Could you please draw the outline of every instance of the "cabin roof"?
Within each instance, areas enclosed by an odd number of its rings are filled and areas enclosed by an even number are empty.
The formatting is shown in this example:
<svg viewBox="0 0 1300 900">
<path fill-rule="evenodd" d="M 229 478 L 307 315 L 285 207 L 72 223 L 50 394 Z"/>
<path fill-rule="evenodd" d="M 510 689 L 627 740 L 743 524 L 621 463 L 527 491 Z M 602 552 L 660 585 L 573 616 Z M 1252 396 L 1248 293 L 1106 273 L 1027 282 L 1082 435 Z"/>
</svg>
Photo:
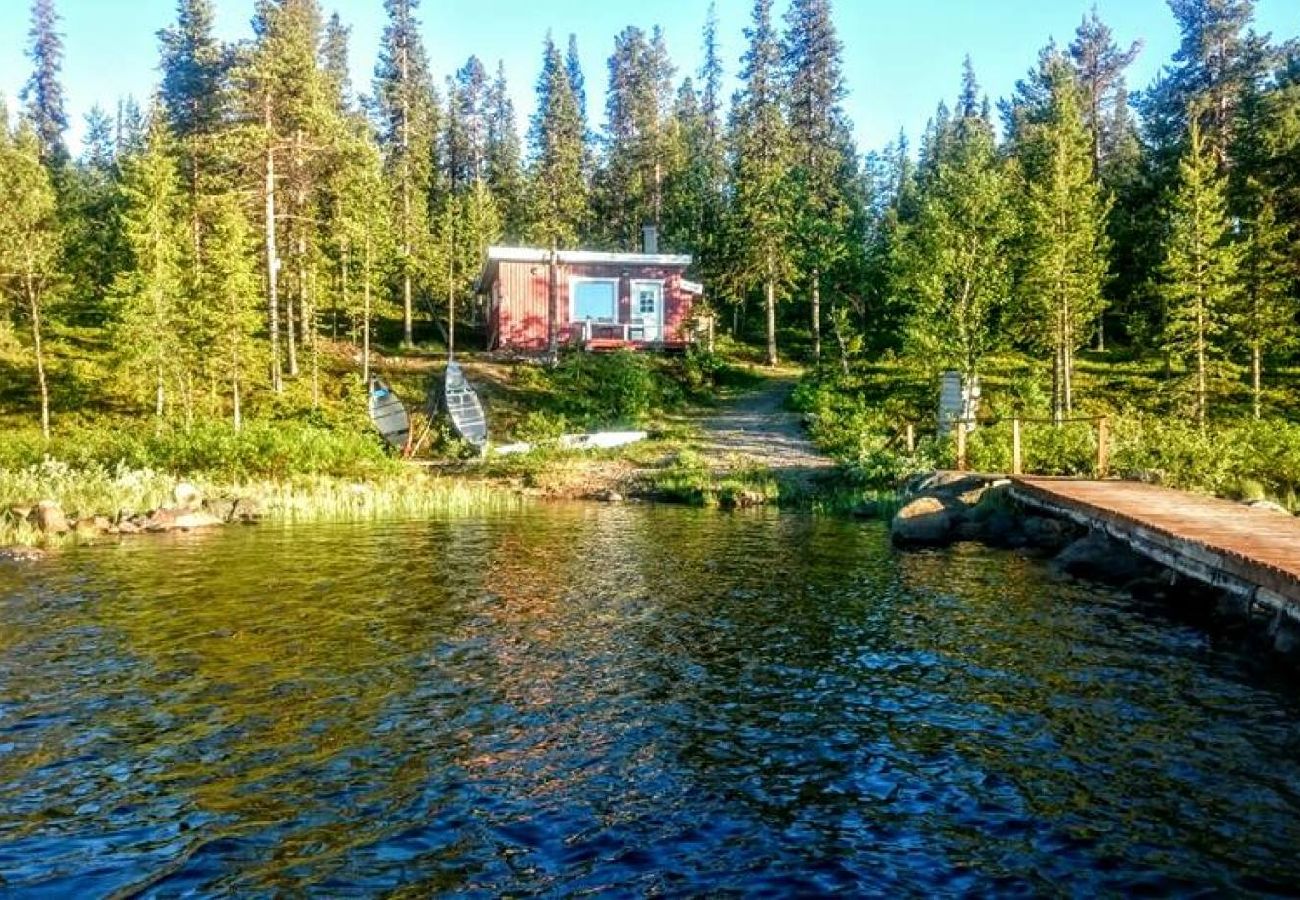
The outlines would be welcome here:
<svg viewBox="0 0 1300 900">
<path fill-rule="evenodd" d="M 693 263 L 693 256 L 678 254 L 654 254 L 575 250 L 560 250 L 557 254 L 557 262 L 562 265 L 585 265 L 606 264 L 647 267 L 680 268 L 685 269 Z M 500 263 L 505 262 L 537 263 L 542 264 L 550 261 L 551 251 L 542 248 L 494 246 L 488 249 L 485 265 L 476 284 L 476 289 L 481 291 L 487 286 Z"/>
</svg>

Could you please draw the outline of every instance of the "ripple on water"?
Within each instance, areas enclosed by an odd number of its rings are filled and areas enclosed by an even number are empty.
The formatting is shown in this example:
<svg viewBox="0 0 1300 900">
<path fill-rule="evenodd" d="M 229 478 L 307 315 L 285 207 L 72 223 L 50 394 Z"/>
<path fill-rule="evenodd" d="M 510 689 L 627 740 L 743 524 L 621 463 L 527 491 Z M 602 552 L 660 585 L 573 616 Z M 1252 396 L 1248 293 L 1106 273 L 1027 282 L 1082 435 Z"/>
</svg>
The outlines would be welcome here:
<svg viewBox="0 0 1300 900">
<path fill-rule="evenodd" d="M 1300 838 L 1300 717 L 1293 687 L 1251 673 L 1242 654 L 1114 594 L 1057 579 L 1037 562 L 974 548 L 897 557 L 878 527 L 792 516 L 719 514 L 679 509 L 554 507 L 519 514 L 390 526 L 248 530 L 63 553 L 38 566 L 0 572 L 0 891 L 54 895 L 221 893 L 577 893 L 1099 893 L 1292 892 L 1300 888 L 1293 852 Z"/>
</svg>

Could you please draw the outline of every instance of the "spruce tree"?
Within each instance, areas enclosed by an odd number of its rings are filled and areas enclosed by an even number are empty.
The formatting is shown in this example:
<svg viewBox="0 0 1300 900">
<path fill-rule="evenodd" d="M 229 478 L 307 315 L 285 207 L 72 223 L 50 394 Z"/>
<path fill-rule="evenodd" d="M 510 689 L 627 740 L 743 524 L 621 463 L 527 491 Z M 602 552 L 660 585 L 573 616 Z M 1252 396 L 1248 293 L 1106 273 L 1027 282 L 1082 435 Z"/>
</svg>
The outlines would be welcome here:
<svg viewBox="0 0 1300 900">
<path fill-rule="evenodd" d="M 1225 179 L 1219 174 L 1215 153 L 1202 134 L 1198 121 L 1191 121 L 1188 146 L 1180 165 L 1178 187 L 1170 203 L 1165 258 L 1161 269 L 1163 298 L 1166 306 L 1165 341 L 1168 352 L 1189 362 L 1191 373 L 1191 392 L 1197 421 L 1203 428 L 1208 424 L 1214 364 L 1224 355 L 1224 339 L 1233 303 L 1240 255 L 1231 238 L 1231 224 L 1228 216 Z"/>
<path fill-rule="evenodd" d="M 726 280 L 739 296 L 760 286 L 764 297 L 767 365 L 776 366 L 779 362 L 776 331 L 777 298 L 785 293 L 794 276 L 792 233 L 794 225 L 793 195 L 789 172 L 793 154 L 784 114 L 780 45 L 772 22 L 772 0 L 755 0 L 751 26 L 745 30 L 749 46 L 742 58 L 742 88 L 733 105 L 730 140 L 732 175 L 732 203 Z"/>
<path fill-rule="evenodd" d="M 214 9 L 210 0 L 177 0 L 177 24 L 160 32 L 162 81 L 161 97 L 170 127 L 180 146 L 188 195 L 192 265 L 200 268 L 202 257 L 202 228 L 199 212 L 201 196 L 208 189 L 204 182 L 215 153 L 214 139 L 223 124 L 227 54 L 214 35 Z M 191 282 L 197 282 L 197 272 L 191 272 Z"/>
<path fill-rule="evenodd" d="M 583 138 L 581 121 L 573 91 L 560 54 L 549 33 L 544 44 L 543 68 L 537 84 L 538 101 L 529 132 L 530 157 L 528 195 L 528 238 L 546 247 L 556 249 L 574 245 L 584 230 L 588 216 L 587 189 L 583 175 Z"/>
<path fill-rule="evenodd" d="M 851 127 L 840 104 L 846 95 L 842 70 L 842 47 L 832 19 L 830 0 L 794 0 L 788 11 L 784 53 L 788 90 L 789 118 L 797 195 L 795 232 L 799 240 L 803 279 L 808 288 L 813 364 L 821 361 L 821 296 L 824 275 L 846 258 L 858 236 L 851 233 L 851 209 L 843 177 L 855 178 L 857 153 L 850 138 Z"/>
<path fill-rule="evenodd" d="M 119 275 L 113 287 L 117 310 L 117 342 L 127 372 L 139 376 L 151 401 L 154 414 L 160 421 L 166 413 L 170 384 L 179 389 L 184 383 L 183 361 L 188 358 L 189 317 L 181 298 L 189 293 L 185 290 L 182 196 L 175 151 L 160 113 L 156 110 L 151 119 L 145 150 L 123 160 L 121 191 L 123 196 L 122 227 L 131 263 Z"/>
<path fill-rule="evenodd" d="M 1240 307 L 1233 318 L 1235 327 L 1249 354 L 1253 417 L 1260 419 L 1263 413 L 1263 376 L 1265 360 L 1293 348 L 1297 330 L 1297 303 L 1294 295 L 1296 271 L 1291 255 L 1294 247 L 1289 227 L 1278 220 L 1275 203 L 1268 191 L 1257 187 L 1251 216 L 1242 223 L 1241 265 L 1239 271 L 1239 291 Z"/>
<path fill-rule="evenodd" d="M 602 141 L 604 153 L 599 178 L 599 210 L 609 243 L 630 251 L 637 246 L 643 224 L 663 225 L 663 185 L 669 174 L 665 157 L 673 71 L 661 33 L 657 28 L 651 37 L 637 27 L 629 27 L 616 37 L 614 52 L 609 61 L 610 87 L 606 104 L 606 122 Z"/>
<path fill-rule="evenodd" d="M 499 64 L 496 77 L 489 87 L 485 101 L 486 131 L 486 179 L 502 217 L 503 236 L 509 240 L 522 240 L 526 220 L 525 191 L 522 167 L 522 152 L 514 105 L 509 93 L 503 64 Z"/>
<path fill-rule="evenodd" d="M 69 302 L 64 309 L 65 316 L 86 325 L 104 325 L 107 297 L 114 275 L 123 265 L 123 249 L 119 218 L 120 195 L 117 184 L 118 172 L 113 121 L 101 107 L 95 105 L 87 115 L 83 154 L 69 173 L 61 204 L 68 281 L 70 285 Z"/>
<path fill-rule="evenodd" d="M 211 356 L 216 373 L 229 392 L 231 423 L 236 432 L 242 430 L 247 397 L 259 354 L 255 338 L 260 325 L 259 304 L 260 285 L 256 266 L 255 233 L 235 193 L 225 192 L 207 199 L 203 217 L 209 224 L 206 246 L 207 259 L 199 289 L 202 302 L 202 315 L 199 332 L 203 352 Z"/>
<path fill-rule="evenodd" d="M 418 0 L 384 0 L 389 18 L 375 75 L 375 106 L 390 181 L 399 238 L 396 265 L 400 278 L 403 316 L 403 344 L 413 345 L 414 294 L 423 269 L 427 266 L 429 225 L 428 220 L 429 202 L 435 188 L 434 149 L 437 145 L 437 104 L 427 55 L 419 31 Z"/>
<path fill-rule="evenodd" d="M 60 266 L 62 247 L 56 192 L 50 173 L 43 163 L 43 140 L 26 122 L 16 133 L 10 133 L 7 116 L 0 116 L 0 296 L 13 319 L 24 324 L 31 340 L 31 354 L 38 392 L 42 434 L 47 442 L 51 434 L 50 397 L 44 347 L 47 309 L 63 281 Z"/>
<path fill-rule="evenodd" d="M 61 168 L 70 158 L 64 137 L 69 125 L 61 76 L 64 57 L 63 36 L 59 30 L 60 17 L 56 9 L 54 0 L 32 0 L 29 40 L 27 55 L 33 66 L 33 72 L 20 93 L 26 116 L 32 124 L 39 141 L 42 160 L 54 169 Z"/>
<path fill-rule="evenodd" d="M 1074 355 L 1088 340 L 1090 327 L 1097 320 L 1103 305 L 1102 291 L 1107 268 L 1106 205 L 1094 173 L 1094 144 L 1085 119 L 1085 104 L 1074 71 L 1060 54 L 1048 55 L 1042 77 L 1047 93 L 1041 107 L 1025 110 L 1026 124 L 1018 146 L 1018 160 L 1024 180 L 1020 278 L 1021 318 L 1032 344 L 1052 352 L 1052 409 L 1057 422 L 1073 412 Z"/>
</svg>

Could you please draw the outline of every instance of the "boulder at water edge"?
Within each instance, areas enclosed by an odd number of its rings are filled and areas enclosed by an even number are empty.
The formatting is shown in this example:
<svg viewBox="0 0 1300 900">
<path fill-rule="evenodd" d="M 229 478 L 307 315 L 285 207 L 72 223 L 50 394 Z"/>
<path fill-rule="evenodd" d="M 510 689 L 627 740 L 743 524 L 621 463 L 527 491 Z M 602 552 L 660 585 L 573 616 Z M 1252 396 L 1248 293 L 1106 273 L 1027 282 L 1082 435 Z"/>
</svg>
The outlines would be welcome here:
<svg viewBox="0 0 1300 900">
<path fill-rule="evenodd" d="M 890 534 L 895 543 L 904 546 L 941 546 L 951 541 L 956 523 L 954 515 L 941 499 L 931 496 L 924 496 L 911 501 L 898 512 L 893 521 Z"/>
<path fill-rule="evenodd" d="M 71 531 L 71 527 L 64 512 L 57 502 L 49 500 L 40 502 L 32 512 L 30 518 L 31 523 L 45 535 L 63 535 Z"/>
</svg>

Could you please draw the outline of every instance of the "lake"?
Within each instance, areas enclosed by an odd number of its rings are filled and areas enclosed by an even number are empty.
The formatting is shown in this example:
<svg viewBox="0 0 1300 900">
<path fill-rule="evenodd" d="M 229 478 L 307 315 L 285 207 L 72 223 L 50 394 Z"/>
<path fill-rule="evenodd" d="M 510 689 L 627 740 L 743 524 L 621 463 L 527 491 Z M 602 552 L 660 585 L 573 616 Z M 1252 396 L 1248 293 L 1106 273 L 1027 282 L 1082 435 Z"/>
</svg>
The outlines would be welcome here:
<svg viewBox="0 0 1300 900">
<path fill-rule="evenodd" d="M 1294 893 L 1300 890 L 1300 700 L 1294 683 L 1260 668 L 1242 648 L 1116 592 L 1059 577 L 1043 562 L 975 546 L 906 556 L 891 550 L 885 526 L 780 513 L 732 514 L 667 507 L 556 505 L 491 516 L 381 525 L 244 528 L 65 551 L 36 566 L 0 566 L 0 893 L 39 896 L 222 894 L 411 895 L 600 894 L 1090 894 Z"/>
</svg>

